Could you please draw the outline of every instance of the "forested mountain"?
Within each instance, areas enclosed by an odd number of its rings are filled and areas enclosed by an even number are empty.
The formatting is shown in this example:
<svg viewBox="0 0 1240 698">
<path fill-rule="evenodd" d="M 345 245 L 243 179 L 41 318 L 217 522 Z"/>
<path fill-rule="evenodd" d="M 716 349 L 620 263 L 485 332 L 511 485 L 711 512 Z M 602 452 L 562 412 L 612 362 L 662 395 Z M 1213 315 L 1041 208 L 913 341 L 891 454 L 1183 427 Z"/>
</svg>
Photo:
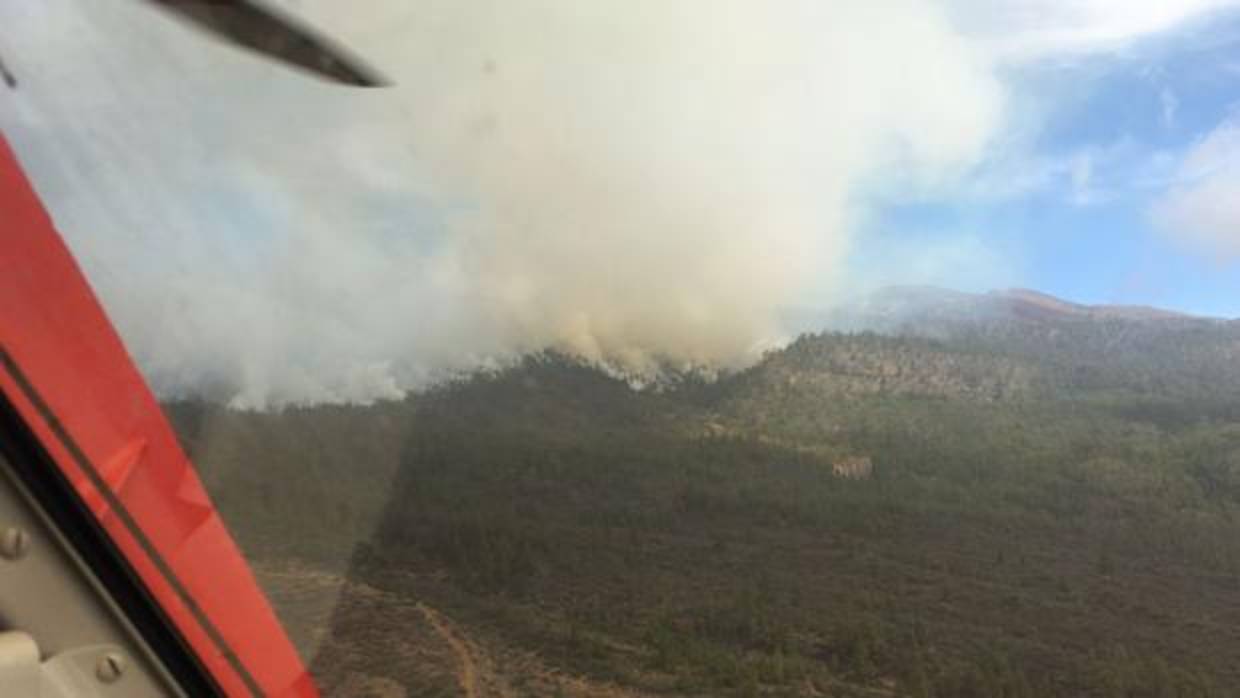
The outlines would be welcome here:
<svg viewBox="0 0 1240 698">
<path fill-rule="evenodd" d="M 355 695 L 360 685 L 389 687 L 393 695 L 476 695 L 1013 696 L 1231 696 L 1240 678 L 1240 325 L 1148 309 L 1081 306 L 1025 291 L 976 295 L 908 288 L 888 290 L 823 320 L 834 330 L 803 336 L 743 371 L 705 380 L 690 374 L 640 390 L 594 366 L 551 352 L 388 403 L 251 413 L 190 401 L 167 407 L 237 537 L 261 569 L 323 570 L 349 579 L 330 617 L 314 617 L 303 597 L 287 591 L 313 576 L 290 571 L 268 576 L 273 597 L 332 694 Z M 474 656 L 444 653 L 444 617 Z M 416 623 L 395 608 L 420 609 Z M 472 666 L 471 687 L 457 669 Z"/>
<path fill-rule="evenodd" d="M 1218 392 L 1231 396 L 1240 385 L 1240 321 L 1196 317 L 1149 308 L 1125 306 L 1088 306 L 1071 303 L 1023 289 L 977 295 L 936 289 L 897 287 L 881 291 L 822 318 L 825 325 L 843 332 L 871 331 L 888 335 L 939 339 L 950 342 L 953 349 L 1035 359 L 1047 371 L 1042 386 L 1053 398 L 1071 392 L 1113 389 L 1131 394 L 1174 395 L 1196 400 Z"/>
</svg>

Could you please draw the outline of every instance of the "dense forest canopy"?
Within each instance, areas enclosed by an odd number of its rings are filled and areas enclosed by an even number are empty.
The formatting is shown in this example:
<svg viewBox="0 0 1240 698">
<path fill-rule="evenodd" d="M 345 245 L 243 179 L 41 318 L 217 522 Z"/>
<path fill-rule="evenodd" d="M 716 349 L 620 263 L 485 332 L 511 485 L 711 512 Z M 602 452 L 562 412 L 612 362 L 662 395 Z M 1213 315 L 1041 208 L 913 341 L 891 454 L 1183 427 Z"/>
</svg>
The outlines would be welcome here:
<svg viewBox="0 0 1240 698">
<path fill-rule="evenodd" d="M 454 685 L 430 651 L 401 649 L 417 636 L 358 589 L 443 609 L 474 647 L 490 651 L 491 670 L 513 695 L 878 696 L 1229 696 L 1240 678 L 1240 325 L 1139 309 L 1087 308 L 1020 293 L 941 297 L 906 288 L 888 292 L 863 309 L 823 318 L 839 329 L 804 335 L 746 370 L 710 378 L 678 374 L 641 390 L 595 366 L 552 351 L 534 355 L 507 369 L 475 374 L 395 402 L 247 413 L 193 400 L 168 404 L 168 411 L 243 547 L 261 565 L 289 561 L 342 575 L 350 581 L 325 629 L 303 620 L 297 597 L 269 589 L 329 689 L 345 695 L 359 675 L 391 681 L 417 695 L 451 695 Z M 861 477 L 840 477 L 837 464 L 866 461 Z"/>
</svg>

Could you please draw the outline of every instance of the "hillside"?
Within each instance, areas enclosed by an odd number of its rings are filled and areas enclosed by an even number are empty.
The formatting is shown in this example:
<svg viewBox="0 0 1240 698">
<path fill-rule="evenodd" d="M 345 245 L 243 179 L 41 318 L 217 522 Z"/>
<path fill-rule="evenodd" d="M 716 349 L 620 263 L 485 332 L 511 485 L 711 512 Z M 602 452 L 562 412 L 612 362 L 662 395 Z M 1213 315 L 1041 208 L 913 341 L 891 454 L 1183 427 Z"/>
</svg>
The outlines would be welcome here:
<svg viewBox="0 0 1240 698">
<path fill-rule="evenodd" d="M 1136 308 L 1092 308 L 1022 291 L 976 295 L 896 288 L 833 318 L 836 331 L 804 336 L 746 370 L 707 382 L 690 376 L 642 390 L 565 356 L 542 353 L 504 371 L 477 374 L 394 403 L 245 414 L 198 402 L 169 404 L 169 411 L 222 509 L 330 695 L 358 695 L 1025 696 L 1229 696 L 1240 680 L 1240 329 L 1233 323 Z M 839 478 L 834 465 L 867 459 L 869 477 Z"/>
</svg>

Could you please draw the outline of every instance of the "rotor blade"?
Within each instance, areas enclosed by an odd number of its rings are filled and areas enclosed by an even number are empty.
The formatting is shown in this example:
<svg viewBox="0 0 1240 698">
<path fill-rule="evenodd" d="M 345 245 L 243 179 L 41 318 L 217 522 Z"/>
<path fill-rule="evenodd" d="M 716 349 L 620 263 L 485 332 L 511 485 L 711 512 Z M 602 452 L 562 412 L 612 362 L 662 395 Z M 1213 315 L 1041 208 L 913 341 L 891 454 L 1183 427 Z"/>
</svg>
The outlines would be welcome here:
<svg viewBox="0 0 1240 698">
<path fill-rule="evenodd" d="M 292 17 L 258 0 L 146 0 L 231 43 L 311 72 L 328 79 L 353 86 L 372 87 L 387 85 L 386 81 L 381 75 L 334 42 Z"/>
<path fill-rule="evenodd" d="M 17 80 L 13 73 L 7 67 L 2 58 L 0 58 L 0 77 L 7 86 L 14 89 L 17 87 Z"/>
</svg>

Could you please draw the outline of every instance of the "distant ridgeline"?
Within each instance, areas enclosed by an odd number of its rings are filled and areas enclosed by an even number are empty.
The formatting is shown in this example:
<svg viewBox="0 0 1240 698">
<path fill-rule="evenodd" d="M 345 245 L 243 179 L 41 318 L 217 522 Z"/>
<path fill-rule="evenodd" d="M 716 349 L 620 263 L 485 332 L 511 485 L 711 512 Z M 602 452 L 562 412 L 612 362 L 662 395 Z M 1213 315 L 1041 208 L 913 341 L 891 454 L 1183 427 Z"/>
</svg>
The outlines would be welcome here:
<svg viewBox="0 0 1240 698">
<path fill-rule="evenodd" d="M 935 347 L 975 364 L 988 355 L 1002 365 L 977 367 L 980 373 L 995 369 L 990 382 L 1012 389 L 1002 394 L 1018 394 L 1034 387 L 1053 399 L 1089 391 L 1116 391 L 1133 394 L 1193 399 L 1234 396 L 1240 387 L 1240 321 L 1195 317 L 1151 308 L 1122 306 L 1089 306 L 1074 304 L 1024 289 L 978 295 L 928 288 L 895 286 L 820 318 L 823 325 L 844 332 L 874 332 L 889 336 L 940 340 L 923 345 L 919 351 L 932 361 Z M 967 373 L 966 367 L 929 368 L 928 373 Z"/>
</svg>

